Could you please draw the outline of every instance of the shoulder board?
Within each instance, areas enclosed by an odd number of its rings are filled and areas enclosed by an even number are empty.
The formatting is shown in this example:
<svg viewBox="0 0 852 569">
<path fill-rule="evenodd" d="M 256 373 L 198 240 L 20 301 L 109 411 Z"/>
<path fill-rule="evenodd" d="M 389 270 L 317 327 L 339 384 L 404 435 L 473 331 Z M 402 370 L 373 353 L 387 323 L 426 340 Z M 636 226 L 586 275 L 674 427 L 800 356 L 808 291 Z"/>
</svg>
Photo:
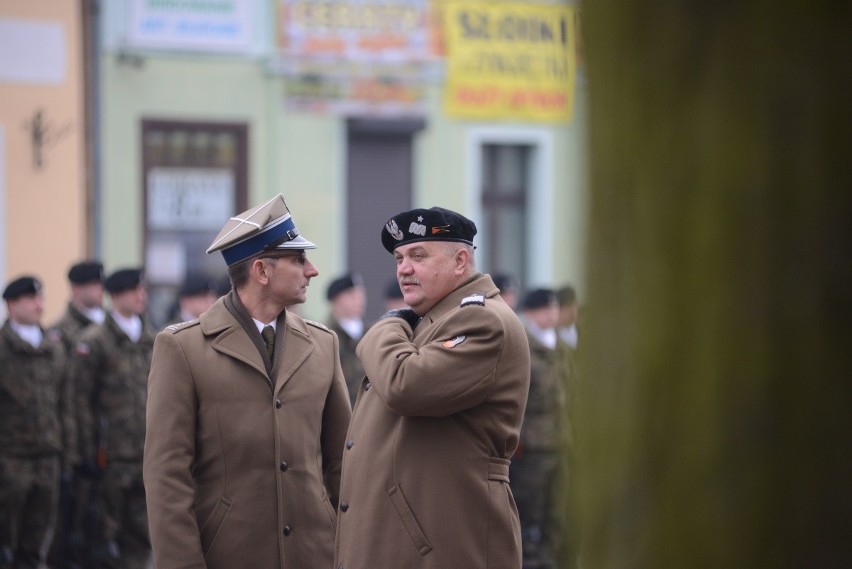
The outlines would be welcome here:
<svg viewBox="0 0 852 569">
<path fill-rule="evenodd" d="M 469 305 L 484 306 L 485 304 L 485 295 L 482 293 L 475 293 L 466 297 L 461 300 L 460 307 L 471 306 Z"/>
<path fill-rule="evenodd" d="M 173 334 L 177 332 L 191 327 L 200 323 L 200 319 L 194 319 L 188 321 L 172 324 L 164 328 L 164 330 Z"/>
<path fill-rule="evenodd" d="M 315 327 L 323 330 L 330 333 L 331 331 L 327 326 L 319 322 L 311 320 L 305 319 L 304 318 L 304 322 Z"/>
</svg>

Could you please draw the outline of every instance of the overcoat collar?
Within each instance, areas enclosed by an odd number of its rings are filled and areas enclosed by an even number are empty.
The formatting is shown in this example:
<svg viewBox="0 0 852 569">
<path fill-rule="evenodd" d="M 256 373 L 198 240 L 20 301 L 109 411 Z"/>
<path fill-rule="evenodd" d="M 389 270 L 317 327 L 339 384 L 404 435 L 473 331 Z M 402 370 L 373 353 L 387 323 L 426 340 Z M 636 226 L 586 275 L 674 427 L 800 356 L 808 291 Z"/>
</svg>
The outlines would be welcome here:
<svg viewBox="0 0 852 569">
<path fill-rule="evenodd" d="M 432 309 L 423 316 L 423 322 L 415 329 L 419 331 L 421 327 L 426 328 L 423 324 L 430 324 L 438 320 L 451 310 L 460 306 L 463 299 L 473 294 L 483 294 L 487 299 L 495 297 L 500 291 L 493 282 L 489 274 L 476 273 L 473 277 L 449 294 L 435 305 Z"/>
<path fill-rule="evenodd" d="M 203 334 L 211 339 L 213 349 L 223 354 L 243 362 L 258 371 L 273 386 L 273 382 L 267 370 L 264 359 L 255 343 L 238 320 L 225 305 L 223 296 L 213 306 L 200 317 L 200 325 Z M 274 350 L 275 360 L 273 364 L 274 392 L 278 392 L 314 349 L 306 323 L 297 315 L 293 313 L 282 314 L 279 318 Z"/>
</svg>

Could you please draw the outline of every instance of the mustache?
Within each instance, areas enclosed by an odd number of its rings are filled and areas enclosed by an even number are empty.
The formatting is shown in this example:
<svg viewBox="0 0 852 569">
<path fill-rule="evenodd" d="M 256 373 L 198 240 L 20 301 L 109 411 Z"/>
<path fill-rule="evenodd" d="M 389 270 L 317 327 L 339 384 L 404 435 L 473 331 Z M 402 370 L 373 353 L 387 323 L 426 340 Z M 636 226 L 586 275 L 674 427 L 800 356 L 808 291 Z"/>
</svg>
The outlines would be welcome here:
<svg viewBox="0 0 852 569">
<path fill-rule="evenodd" d="M 404 278 L 399 281 L 400 288 L 401 287 L 406 284 L 409 285 L 420 285 L 420 283 L 419 279 L 415 278 Z"/>
</svg>

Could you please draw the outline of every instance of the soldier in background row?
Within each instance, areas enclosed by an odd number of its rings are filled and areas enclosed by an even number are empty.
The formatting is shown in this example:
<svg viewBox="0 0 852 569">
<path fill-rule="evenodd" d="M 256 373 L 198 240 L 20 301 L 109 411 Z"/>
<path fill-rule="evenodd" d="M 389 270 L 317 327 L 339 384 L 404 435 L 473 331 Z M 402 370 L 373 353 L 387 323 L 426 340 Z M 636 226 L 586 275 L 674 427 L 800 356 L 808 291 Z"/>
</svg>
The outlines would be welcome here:
<svg viewBox="0 0 852 569">
<path fill-rule="evenodd" d="M 558 290 L 557 294 L 559 302 L 559 314 L 557 330 L 560 338 L 574 350 L 578 348 L 579 335 L 577 322 L 578 318 L 579 308 L 576 293 L 573 287 L 566 285 Z"/>
<path fill-rule="evenodd" d="M 67 274 L 70 290 L 70 298 L 65 313 L 49 329 L 59 335 L 67 354 L 72 354 L 79 335 L 89 326 L 102 323 L 105 317 L 103 305 L 104 297 L 104 269 L 102 263 L 95 261 L 82 261 L 71 266 Z M 48 558 L 49 567 L 57 569 L 79 566 L 81 559 L 83 542 L 82 535 L 82 521 L 85 504 L 91 493 L 91 481 L 75 468 L 62 472 L 62 482 L 60 486 L 60 504 L 57 522 L 54 527 L 53 538 Z M 73 378 L 69 377 L 69 396 L 74 390 Z"/>
<path fill-rule="evenodd" d="M 126 569 L 142 569 L 147 566 L 150 556 L 145 499 L 142 477 L 142 466 L 148 377 L 155 336 L 142 319 L 147 303 L 147 295 L 140 267 L 114 271 L 104 283 L 111 300 L 111 308 L 104 322 L 88 329 L 82 334 L 76 346 L 74 370 L 79 421 L 80 451 L 89 471 L 101 474 L 99 494 L 104 516 L 103 536 L 106 550 L 98 552 L 96 566 Z"/>
<path fill-rule="evenodd" d="M 177 299 L 176 314 L 168 324 L 173 324 L 193 320 L 197 318 L 214 304 L 218 297 L 216 291 L 214 281 L 203 275 L 191 275 L 187 276 L 178 293 Z"/>
<path fill-rule="evenodd" d="M 362 278 L 356 274 L 347 274 L 333 280 L 328 286 L 326 297 L 330 305 L 330 315 L 324 324 L 338 335 L 341 366 L 346 381 L 351 403 L 354 404 L 361 381 L 364 376 L 364 369 L 356 355 L 355 350 L 357 344 L 364 332 L 365 324 L 363 320 L 366 308 L 366 293 Z"/>
<path fill-rule="evenodd" d="M 495 286 L 497 286 L 500 291 L 501 298 L 515 311 L 517 307 L 519 294 L 519 286 L 517 280 L 511 275 L 507 273 L 498 273 L 492 276 Z"/>
<path fill-rule="evenodd" d="M 520 448 L 512 464 L 511 483 L 519 511 L 523 549 L 523 569 L 555 569 L 559 566 L 557 562 L 557 550 L 562 547 L 561 541 L 564 528 L 560 526 L 558 510 L 561 506 L 555 499 L 555 486 L 563 464 L 562 456 L 566 450 L 570 433 L 566 426 L 570 370 L 568 366 L 567 347 L 558 337 L 556 330 L 559 308 L 555 291 L 541 288 L 528 291 L 521 303 L 522 317 L 530 346 L 531 368 L 530 389 L 521 433 Z"/>
<path fill-rule="evenodd" d="M 0 332 L 0 513 L 0 569 L 36 569 L 43 561 L 41 554 L 48 532 L 56 518 L 60 470 L 74 458 L 62 451 L 72 447 L 73 425 L 67 405 L 67 382 L 65 378 L 65 353 L 57 334 L 45 332 L 41 326 L 44 302 L 40 280 L 31 276 L 24 276 L 9 283 L 3 293 L 9 315 Z"/>
</svg>

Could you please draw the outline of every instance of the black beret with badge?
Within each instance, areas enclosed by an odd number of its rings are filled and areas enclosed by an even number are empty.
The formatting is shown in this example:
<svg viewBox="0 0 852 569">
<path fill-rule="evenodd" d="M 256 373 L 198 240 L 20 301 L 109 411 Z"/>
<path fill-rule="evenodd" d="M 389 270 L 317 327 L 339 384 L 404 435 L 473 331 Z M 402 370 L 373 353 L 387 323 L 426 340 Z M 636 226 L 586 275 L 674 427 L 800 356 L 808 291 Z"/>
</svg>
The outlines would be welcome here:
<svg viewBox="0 0 852 569">
<path fill-rule="evenodd" d="M 215 286 L 212 280 L 204 275 L 196 274 L 190 274 L 185 278 L 184 282 L 179 291 L 178 296 L 183 298 L 187 297 L 202 296 L 210 294 L 215 294 Z"/>
<path fill-rule="evenodd" d="M 559 302 L 555 291 L 545 288 L 538 288 L 530 291 L 525 295 L 521 305 L 523 309 L 533 310 L 557 304 Z"/>
<path fill-rule="evenodd" d="M 426 241 L 454 241 L 473 245 L 473 239 L 477 232 L 474 222 L 460 214 L 442 207 L 433 207 L 428 209 L 420 208 L 400 213 L 390 218 L 383 227 L 381 235 L 382 243 L 386 250 L 392 253 L 396 247 L 410 243 Z"/>
<path fill-rule="evenodd" d="M 143 270 L 140 266 L 139 268 L 126 268 L 117 270 L 108 276 L 104 283 L 104 288 L 111 294 L 115 294 L 134 289 L 143 283 Z"/>
<path fill-rule="evenodd" d="M 278 194 L 260 206 L 255 207 L 229 219 L 207 250 L 208 254 L 220 250 L 227 265 L 233 265 L 263 252 L 277 250 L 294 250 L 315 249 L 316 245 L 302 237 L 297 229 L 282 194 Z"/>
<path fill-rule="evenodd" d="M 104 267 L 100 262 L 94 261 L 86 261 L 75 264 L 71 267 L 68 273 L 68 279 L 71 283 L 80 285 L 98 282 L 102 283 L 104 280 Z"/>
<path fill-rule="evenodd" d="M 4 300 L 14 300 L 20 297 L 28 295 L 34 295 L 40 292 L 42 288 L 41 282 L 36 277 L 30 276 L 23 276 L 9 282 L 2 295 Z"/>
</svg>

